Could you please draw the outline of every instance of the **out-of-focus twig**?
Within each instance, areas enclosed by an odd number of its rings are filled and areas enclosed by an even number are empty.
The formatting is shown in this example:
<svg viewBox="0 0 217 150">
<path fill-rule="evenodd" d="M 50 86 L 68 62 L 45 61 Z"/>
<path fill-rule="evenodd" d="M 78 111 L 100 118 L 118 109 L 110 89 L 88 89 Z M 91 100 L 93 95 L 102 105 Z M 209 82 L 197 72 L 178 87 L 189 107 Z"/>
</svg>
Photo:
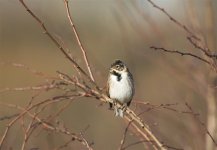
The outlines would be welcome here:
<svg viewBox="0 0 217 150">
<path fill-rule="evenodd" d="M 155 150 L 162 149 L 160 150 L 165 150 L 165 148 L 164 148 L 162 143 L 161 143 L 157 140 L 157 142 L 158 142 L 160 143 L 155 143 L 156 141 L 156 140 L 152 140 L 154 141 L 150 140 L 153 139 L 146 134 L 148 133 L 144 133 L 135 123 L 134 121 L 133 123 L 133 120 L 126 116 L 125 115 L 125 119 L 129 122 L 131 122 L 132 127 L 134 127 L 137 132 L 145 139 L 145 142 L 146 140 L 148 144 L 149 142 L 153 147 Z"/>
<path fill-rule="evenodd" d="M 20 114 L 18 113 L 15 114 L 7 116 L 2 116 L 0 119 L 0 121 L 8 120 L 18 116 Z"/>
<path fill-rule="evenodd" d="M 191 44 L 193 44 L 195 48 L 199 49 L 208 57 L 217 59 L 217 55 L 216 54 L 212 54 L 208 53 L 211 51 L 207 48 L 204 48 L 197 44 L 191 37 L 187 37 L 187 38 Z"/>
<path fill-rule="evenodd" d="M 217 67 L 214 60 L 211 58 L 217 58 L 217 55 L 213 54 L 211 54 L 209 48 L 208 48 L 206 43 L 203 42 L 204 37 L 199 36 L 192 32 L 187 26 L 183 24 L 173 17 L 163 8 L 162 8 L 156 4 L 151 0 L 147 0 L 151 5 L 159 10 L 168 17 L 171 21 L 177 25 L 189 34 L 187 37 L 191 44 L 195 46 L 195 47 L 199 49 L 207 56 L 212 60 L 210 61 L 209 61 L 193 54 L 191 53 L 184 53 L 179 51 L 175 51 L 167 50 L 163 48 L 158 49 L 158 50 L 162 50 L 166 52 L 174 53 L 178 53 L 182 55 L 188 55 L 196 58 L 204 62 L 209 64 L 215 72 L 217 71 Z M 204 48 L 200 46 L 193 41 L 193 39 L 197 41 L 200 45 L 204 45 Z M 157 50 L 156 48 L 155 50 Z"/>
<path fill-rule="evenodd" d="M 159 10 L 167 16 L 170 20 L 183 29 L 189 34 L 191 34 L 189 35 L 195 38 L 195 39 L 200 40 L 200 38 L 193 33 L 187 26 L 183 24 L 173 17 L 163 8 L 162 8 L 156 4 L 151 0 L 147 0 L 151 5 Z"/>
<path fill-rule="evenodd" d="M 16 121 L 23 117 L 26 114 L 30 115 L 29 116 L 37 121 L 45 127 L 45 129 L 47 129 L 53 131 L 71 136 L 74 140 L 76 140 L 80 142 L 84 145 L 89 148 L 91 146 L 87 145 L 85 144 L 87 144 L 84 140 L 74 133 L 72 133 L 66 130 L 67 129 L 62 129 L 55 127 L 52 125 L 44 121 L 35 115 L 30 112 L 30 110 L 39 106 L 43 104 L 46 104 L 53 103 L 61 101 L 64 97 L 60 96 L 56 97 L 56 96 L 50 99 L 44 100 L 33 105 L 28 107 L 29 108 L 24 108 L 20 106 L 12 104 L 4 103 L 0 102 L 0 106 L 1 105 L 9 107 L 15 108 L 22 111 L 21 113 L 8 124 L 6 129 L 0 141 L 0 149 L 2 149 L 3 143 L 5 140 L 12 125 L 16 123 Z M 69 98 L 68 100 L 70 100 Z M 73 97 L 74 99 L 74 96 Z"/>
<path fill-rule="evenodd" d="M 122 150 L 126 139 L 127 133 L 131 123 L 132 123 L 133 120 L 132 120 L 130 121 L 129 121 L 127 125 L 123 134 L 123 135 L 119 148 L 119 150 Z"/>
<path fill-rule="evenodd" d="M 211 139 L 217 148 L 217 140 L 216 142 L 214 138 L 209 131 L 206 126 L 198 117 L 198 116 L 193 115 L 195 114 L 191 106 L 186 102 L 185 104 L 188 109 L 192 112 L 192 115 L 197 122 L 202 126 L 207 134 Z"/>
<path fill-rule="evenodd" d="M 35 90 L 46 90 L 53 89 L 57 87 L 56 84 L 51 84 L 53 83 L 49 84 L 45 83 L 47 84 L 37 86 L 33 86 L 23 87 L 9 88 L 5 88 L 0 90 L 0 93 L 8 91 L 20 91 Z"/>
<path fill-rule="evenodd" d="M 134 142 L 130 144 L 129 144 L 121 149 L 121 150 L 125 150 L 131 147 L 132 146 L 142 143 L 149 143 L 153 141 L 142 140 L 140 141 Z"/>
<path fill-rule="evenodd" d="M 195 58 L 208 64 L 211 65 L 211 63 L 207 60 L 200 57 L 194 54 L 187 52 L 183 52 L 176 50 L 169 50 L 165 48 L 161 47 L 159 47 L 151 46 L 150 48 L 155 50 L 159 50 L 170 53 L 174 53 L 179 54 L 183 56 L 190 56 Z"/>
<path fill-rule="evenodd" d="M 33 74 L 34 75 L 42 77 L 46 79 L 55 79 L 57 78 L 48 75 L 40 71 L 36 71 L 38 70 L 33 69 L 30 67 L 26 65 L 18 63 L 12 62 L 0 62 L 0 65 L 7 65 L 12 66 L 17 68 L 21 68 Z"/>
</svg>

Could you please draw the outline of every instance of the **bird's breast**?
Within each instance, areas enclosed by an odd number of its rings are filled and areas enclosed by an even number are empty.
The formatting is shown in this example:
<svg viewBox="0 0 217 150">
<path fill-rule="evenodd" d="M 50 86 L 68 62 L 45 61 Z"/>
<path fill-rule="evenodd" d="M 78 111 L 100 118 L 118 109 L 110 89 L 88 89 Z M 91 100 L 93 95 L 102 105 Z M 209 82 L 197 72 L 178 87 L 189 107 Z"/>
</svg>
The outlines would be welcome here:
<svg viewBox="0 0 217 150">
<path fill-rule="evenodd" d="M 132 99 L 133 93 L 133 84 L 131 80 L 130 81 L 129 76 L 125 75 L 121 75 L 121 80 L 119 81 L 117 80 L 117 76 L 113 75 L 111 75 L 110 78 L 110 85 L 109 90 L 110 98 L 115 99 L 122 103 L 126 103 L 130 101 Z"/>
</svg>

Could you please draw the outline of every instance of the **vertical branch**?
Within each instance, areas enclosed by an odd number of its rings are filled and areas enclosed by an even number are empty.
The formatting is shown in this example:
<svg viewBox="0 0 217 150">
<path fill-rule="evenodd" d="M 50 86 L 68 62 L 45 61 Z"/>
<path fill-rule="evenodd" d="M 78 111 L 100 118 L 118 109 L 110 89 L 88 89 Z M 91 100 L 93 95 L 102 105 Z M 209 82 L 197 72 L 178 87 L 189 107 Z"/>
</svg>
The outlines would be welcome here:
<svg viewBox="0 0 217 150">
<path fill-rule="evenodd" d="M 206 99 L 207 101 L 207 129 L 210 133 L 211 134 L 207 134 L 206 139 L 206 149 L 214 149 L 215 146 L 217 146 L 215 142 L 214 140 L 213 142 L 214 137 L 213 139 L 211 138 L 210 140 L 210 135 L 215 135 L 216 133 L 215 134 L 216 126 L 217 126 L 216 123 L 216 104 L 215 99 L 214 92 L 213 88 L 208 86 Z"/>
<path fill-rule="evenodd" d="M 71 26 L 76 38 L 78 44 L 83 54 L 84 60 L 86 64 L 89 74 L 93 82 L 94 81 L 95 81 L 90 65 L 88 60 L 87 55 L 82 43 L 81 42 L 80 38 L 77 31 L 72 19 L 71 13 L 70 13 L 68 4 L 68 0 L 64 0 L 64 2 L 67 12 L 67 16 L 69 20 Z"/>
<path fill-rule="evenodd" d="M 99 88 L 89 75 L 82 69 L 76 61 L 72 58 L 71 57 L 67 52 L 58 42 L 50 32 L 49 32 L 44 24 L 45 23 L 41 21 L 40 18 L 35 15 L 35 13 L 33 13 L 25 3 L 24 0 L 19 0 L 20 2 L 26 10 L 37 22 L 41 27 L 44 32 L 44 34 L 46 34 L 51 40 L 59 49 L 64 55 L 73 65 L 76 69 L 80 71 L 90 82 L 91 83 L 94 85 L 97 90 L 99 90 Z"/>
</svg>

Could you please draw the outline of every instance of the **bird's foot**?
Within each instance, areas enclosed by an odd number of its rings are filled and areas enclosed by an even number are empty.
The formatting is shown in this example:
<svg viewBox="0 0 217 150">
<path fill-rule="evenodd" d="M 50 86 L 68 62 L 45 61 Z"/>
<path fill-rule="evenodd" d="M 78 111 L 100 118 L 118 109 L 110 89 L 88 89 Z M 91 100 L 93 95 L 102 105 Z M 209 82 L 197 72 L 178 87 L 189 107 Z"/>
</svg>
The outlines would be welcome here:
<svg viewBox="0 0 217 150">
<path fill-rule="evenodd" d="M 121 108 L 121 111 L 122 109 L 124 113 L 125 112 L 127 108 L 127 104 L 123 104 Z"/>
</svg>

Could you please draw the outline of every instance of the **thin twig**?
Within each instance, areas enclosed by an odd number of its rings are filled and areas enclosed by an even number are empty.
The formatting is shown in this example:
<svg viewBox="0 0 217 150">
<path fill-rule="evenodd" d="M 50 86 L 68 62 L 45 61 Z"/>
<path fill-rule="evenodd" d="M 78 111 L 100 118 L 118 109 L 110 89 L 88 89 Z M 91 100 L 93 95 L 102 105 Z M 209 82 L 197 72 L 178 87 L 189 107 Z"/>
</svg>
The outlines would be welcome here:
<svg viewBox="0 0 217 150">
<path fill-rule="evenodd" d="M 76 28 L 73 22 L 70 10 L 69 9 L 68 0 L 64 0 L 64 2 L 67 12 L 67 16 L 69 20 L 71 26 L 76 38 L 78 44 L 83 54 L 84 60 L 88 70 L 90 76 L 93 82 L 94 81 L 95 83 L 95 80 L 90 66 L 86 52 L 86 50 L 85 50 L 83 45 L 81 41 Z"/>
<path fill-rule="evenodd" d="M 0 93 L 8 91 L 20 91 L 35 90 L 33 91 L 40 90 L 46 90 L 53 89 L 57 87 L 56 84 L 49 84 L 45 83 L 47 84 L 37 86 L 33 86 L 23 87 L 9 88 L 5 88 L 0 90 Z"/>
<path fill-rule="evenodd" d="M 59 74 L 60 79 L 69 84 L 74 85 L 81 88 L 82 87 L 84 91 L 83 93 L 86 94 L 83 96 L 90 96 L 102 101 L 103 102 L 109 102 L 113 103 L 113 100 L 108 97 L 107 95 L 103 94 L 97 85 L 91 78 L 88 74 L 86 74 L 84 70 L 70 57 L 64 49 L 50 33 L 46 28 L 44 24 L 28 7 L 24 2 L 23 0 L 19 0 L 25 8 L 36 21 L 38 22 L 45 33 L 55 44 L 61 51 L 66 57 L 68 59 L 72 62 L 73 66 L 77 68 L 88 80 L 91 84 L 95 86 L 96 90 L 95 89 L 91 89 L 85 84 L 76 81 L 78 81 L 75 77 L 75 79 L 70 78 L 68 75 Z M 126 111 L 125 120 L 128 115 L 130 118 L 130 120 L 134 119 L 134 125 L 140 132 L 140 133 L 142 136 L 150 141 L 154 141 L 153 147 L 155 147 L 155 149 L 165 149 L 162 144 L 153 133 L 152 133 L 147 124 L 145 124 L 141 118 L 133 111 L 131 109 L 127 108 Z M 44 122 L 38 119 L 36 120 L 40 122 L 45 126 L 49 126 L 47 128 L 50 130 L 56 131 L 55 128 L 53 128 Z M 119 104 L 116 106 L 119 108 L 123 107 Z M 61 133 L 67 134 L 68 133 L 67 131 L 65 132 L 61 131 Z M 29 113 L 28 111 L 28 115 L 30 115 Z M 87 146 L 85 143 L 83 144 Z"/>
<path fill-rule="evenodd" d="M 17 68 L 21 68 L 33 74 L 34 75 L 42 77 L 46 79 L 55 79 L 57 78 L 48 75 L 40 71 L 38 71 L 29 67 L 29 66 L 23 64 L 11 62 L 0 62 L 0 65 L 9 65 Z"/>
<path fill-rule="evenodd" d="M 127 133 L 131 123 L 132 123 L 133 120 L 132 120 L 130 121 L 129 121 L 127 125 L 123 134 L 123 135 L 119 148 L 119 150 L 122 150 L 126 139 Z"/>
<path fill-rule="evenodd" d="M 40 18 L 36 16 L 35 13 L 33 13 L 25 3 L 24 0 L 19 0 L 26 10 L 37 22 L 41 27 L 43 30 L 45 35 L 46 34 L 59 49 L 65 56 L 73 65 L 76 68 L 87 78 L 90 82 L 91 83 L 94 85 L 97 90 L 99 90 L 98 86 L 96 84 L 91 78 L 78 64 L 66 51 L 58 42 L 47 29 L 43 22 L 39 19 Z"/>
<path fill-rule="evenodd" d="M 15 114 L 7 116 L 2 116 L 0 119 L 0 121 L 8 120 L 18 116 L 20 114 L 18 113 Z"/>
<path fill-rule="evenodd" d="M 154 3 L 152 0 L 147 0 L 151 5 L 159 10 L 165 14 L 170 20 L 183 29 L 189 34 L 193 37 L 198 40 L 200 40 L 200 38 L 193 33 L 188 27 L 177 20 L 173 17 L 163 8 L 162 8 Z"/>
<path fill-rule="evenodd" d="M 212 65 L 209 61 L 198 56 L 188 52 L 183 52 L 176 50 L 169 50 L 162 47 L 158 47 L 152 46 L 149 48 L 156 50 L 160 50 L 165 52 L 172 53 L 180 54 L 182 56 L 190 56 L 195 58 L 208 64 L 212 66 Z"/>
<path fill-rule="evenodd" d="M 217 140 L 216 142 L 214 138 L 209 131 L 206 126 L 198 117 L 198 116 L 193 115 L 195 114 L 191 106 L 186 102 L 185 104 L 188 109 L 192 112 L 192 115 L 197 122 L 203 127 L 207 134 L 211 139 L 217 148 Z"/>
<path fill-rule="evenodd" d="M 74 141 L 74 138 L 69 138 L 71 139 L 67 141 L 62 145 L 61 145 L 57 148 L 54 150 L 58 150 L 68 147 L 69 144 Z"/>
<path fill-rule="evenodd" d="M 93 150 L 93 148 L 92 148 L 90 143 L 89 145 L 89 142 L 84 138 L 84 134 L 89 127 L 89 124 L 84 130 L 80 132 L 80 135 L 83 140 L 84 141 L 86 145 L 89 150 Z"/>
<path fill-rule="evenodd" d="M 151 137 L 149 137 L 148 133 L 145 133 L 135 124 L 136 123 L 131 121 L 133 120 L 126 116 L 125 117 L 125 118 L 128 122 L 132 122 L 131 125 L 132 123 L 132 127 L 134 127 L 139 134 L 148 142 L 151 144 L 152 144 L 152 145 L 155 150 L 162 149 L 160 150 L 165 150 L 163 147 L 163 146 L 158 140 L 156 141 L 160 143 L 156 143 L 155 139 L 154 138 L 152 142 Z"/>
<path fill-rule="evenodd" d="M 76 85 L 82 89 L 86 92 L 89 91 L 88 93 L 94 97 L 101 100 L 101 101 L 106 102 L 114 103 L 112 99 L 111 100 L 108 96 L 104 95 L 106 94 L 98 93 L 98 91 L 91 89 L 91 90 L 87 87 L 83 85 L 76 80 L 74 80 L 65 74 L 59 72 L 60 76 L 61 79 L 70 84 Z M 143 122 L 141 118 L 137 115 L 131 109 L 127 108 L 126 111 L 126 112 L 134 121 L 138 123 L 139 124 L 137 125 L 136 124 L 134 125 L 138 127 L 136 128 L 140 128 L 138 126 L 139 125 L 145 131 L 147 135 L 151 137 L 157 146 L 158 147 L 161 149 L 165 149 L 162 146 L 162 145 L 158 140 L 153 134 L 150 130 L 148 126 Z M 119 108 L 123 107 L 119 104 L 117 104 L 117 107 Z M 143 133 L 141 134 L 146 137 L 148 137 Z M 127 118 L 126 114 L 125 117 L 126 118 Z M 128 121 L 130 120 L 128 119 L 127 119 Z"/>
<path fill-rule="evenodd" d="M 187 37 L 187 38 L 192 45 L 194 45 L 194 47 L 200 50 L 208 57 L 217 59 L 217 55 L 213 54 L 210 54 L 209 51 L 210 51 L 208 48 L 204 48 L 197 44 L 191 37 Z"/>
<path fill-rule="evenodd" d="M 121 149 L 121 150 L 125 150 L 131 147 L 132 146 L 142 143 L 148 143 L 152 142 L 152 141 L 142 140 L 140 141 L 139 141 L 129 144 Z M 153 141 L 153 142 L 154 142 L 155 141 Z"/>
<path fill-rule="evenodd" d="M 44 129 L 52 130 L 50 131 L 55 131 L 55 132 L 64 134 L 69 135 L 75 140 L 79 141 L 80 142 L 88 148 L 90 146 L 85 144 L 87 144 L 86 141 L 82 140 L 84 139 L 79 137 L 74 133 L 72 133 L 66 130 L 67 129 L 62 129 L 55 127 L 50 124 L 46 122 L 45 122 L 38 117 L 32 114 L 30 111 L 32 109 L 39 106 L 40 105 L 45 104 L 51 101 L 52 101 L 52 103 L 56 102 L 61 101 L 62 97 L 53 97 L 55 98 L 45 100 L 38 103 L 27 108 L 27 109 L 17 105 L 4 103 L 0 103 L 2 105 L 4 105 L 8 107 L 12 107 L 18 109 L 22 111 L 22 113 L 9 123 L 4 133 L 0 142 L 0 149 L 1 149 L 5 140 L 9 130 L 14 123 L 26 114 L 27 114 L 32 118 L 34 118 L 46 128 Z"/>
</svg>

